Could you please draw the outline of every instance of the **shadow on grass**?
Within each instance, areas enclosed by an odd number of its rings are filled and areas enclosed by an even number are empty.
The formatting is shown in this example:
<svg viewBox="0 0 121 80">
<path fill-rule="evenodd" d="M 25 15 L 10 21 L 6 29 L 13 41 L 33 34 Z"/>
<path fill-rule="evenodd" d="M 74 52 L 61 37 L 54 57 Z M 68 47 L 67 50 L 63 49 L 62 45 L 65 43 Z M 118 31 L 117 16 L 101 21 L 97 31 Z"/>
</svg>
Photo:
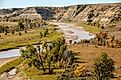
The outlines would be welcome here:
<svg viewBox="0 0 121 80">
<path fill-rule="evenodd" d="M 80 61 L 75 61 L 75 63 L 86 63 L 88 62 Z"/>
</svg>

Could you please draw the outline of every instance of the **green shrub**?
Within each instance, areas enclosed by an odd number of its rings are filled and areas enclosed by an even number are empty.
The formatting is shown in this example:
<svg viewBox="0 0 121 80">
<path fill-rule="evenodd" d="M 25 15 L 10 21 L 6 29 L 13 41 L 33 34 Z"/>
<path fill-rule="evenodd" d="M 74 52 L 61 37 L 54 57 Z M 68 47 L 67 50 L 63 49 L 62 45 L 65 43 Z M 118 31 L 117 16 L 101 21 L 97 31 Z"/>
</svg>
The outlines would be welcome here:
<svg viewBox="0 0 121 80">
<path fill-rule="evenodd" d="M 98 80 L 110 80 L 110 78 L 111 78 L 113 74 L 112 74 L 115 69 L 114 65 L 114 61 L 105 53 L 103 52 L 101 56 L 97 59 L 95 60 L 94 65 L 94 72 L 95 76 L 97 79 Z"/>
</svg>

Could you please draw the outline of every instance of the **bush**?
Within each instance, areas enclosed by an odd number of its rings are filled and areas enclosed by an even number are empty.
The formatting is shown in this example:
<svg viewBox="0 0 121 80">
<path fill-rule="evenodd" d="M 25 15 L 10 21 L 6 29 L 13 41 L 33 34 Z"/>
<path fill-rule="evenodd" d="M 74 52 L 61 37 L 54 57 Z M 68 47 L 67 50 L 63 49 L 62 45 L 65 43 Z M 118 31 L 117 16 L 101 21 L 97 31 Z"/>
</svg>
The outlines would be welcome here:
<svg viewBox="0 0 121 80">
<path fill-rule="evenodd" d="M 25 30 L 25 33 L 27 33 L 27 30 Z"/>
<path fill-rule="evenodd" d="M 113 74 L 111 73 L 113 72 L 115 68 L 114 67 L 114 62 L 111 58 L 110 59 L 106 53 L 102 53 L 101 57 L 100 57 L 97 59 L 96 60 L 94 63 L 94 73 L 97 80 L 107 80 L 111 78 Z"/>
<path fill-rule="evenodd" d="M 22 22 L 19 22 L 18 24 L 20 31 L 23 31 L 25 27 Z"/>
<path fill-rule="evenodd" d="M 16 32 L 14 31 L 10 32 L 13 34 Z"/>
<path fill-rule="evenodd" d="M 7 32 L 5 32 L 5 35 L 7 35 Z"/>
<path fill-rule="evenodd" d="M 19 36 L 23 35 L 21 33 L 21 32 L 19 32 Z"/>
</svg>

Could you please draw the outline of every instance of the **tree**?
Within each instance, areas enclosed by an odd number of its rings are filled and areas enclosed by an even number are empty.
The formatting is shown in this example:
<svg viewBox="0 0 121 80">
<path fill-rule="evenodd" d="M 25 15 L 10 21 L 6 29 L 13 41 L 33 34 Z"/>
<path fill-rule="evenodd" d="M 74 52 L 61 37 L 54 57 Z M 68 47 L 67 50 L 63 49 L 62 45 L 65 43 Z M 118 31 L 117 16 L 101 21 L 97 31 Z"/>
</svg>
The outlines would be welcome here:
<svg viewBox="0 0 121 80">
<path fill-rule="evenodd" d="M 25 30 L 25 33 L 27 33 L 27 30 Z"/>
<path fill-rule="evenodd" d="M 72 44 L 72 40 L 69 40 L 69 43 Z"/>
<path fill-rule="evenodd" d="M 19 36 L 23 35 L 21 34 L 23 33 L 19 32 Z"/>
<path fill-rule="evenodd" d="M 25 27 L 22 22 L 19 22 L 18 24 L 20 31 L 23 31 Z"/>
<path fill-rule="evenodd" d="M 45 48 L 46 52 L 48 51 L 47 48 L 48 46 L 46 41 L 43 41 L 42 44 L 42 53 Z"/>
<path fill-rule="evenodd" d="M 94 73 L 97 80 L 106 80 L 110 79 L 113 74 L 111 73 L 113 72 L 115 68 L 114 67 L 114 61 L 110 58 L 109 57 L 106 53 L 103 52 L 101 56 L 97 59 L 95 60 L 94 65 Z"/>
<path fill-rule="evenodd" d="M 39 37 L 40 38 L 42 38 L 42 32 L 40 32 Z"/>
<path fill-rule="evenodd" d="M 30 66 L 32 66 L 33 65 L 39 69 L 42 69 L 40 67 L 41 65 L 43 70 L 45 73 L 45 70 L 42 59 L 40 54 L 38 53 L 37 52 L 36 48 L 35 48 L 31 45 L 27 45 L 26 49 L 25 50 L 21 50 L 21 56 L 25 58 L 26 59 L 27 59 L 29 67 Z"/>
<path fill-rule="evenodd" d="M 7 32 L 5 32 L 5 35 L 7 35 Z"/>
<path fill-rule="evenodd" d="M 0 26 L 0 33 L 4 33 L 5 29 L 4 26 Z"/>
<path fill-rule="evenodd" d="M 53 55 L 50 53 L 47 57 L 48 69 L 49 74 L 52 74 L 53 70 L 53 68 L 51 68 L 51 65 L 53 61 Z"/>
<path fill-rule="evenodd" d="M 44 38 L 45 37 L 50 33 L 48 33 L 48 29 L 46 28 L 43 34 Z"/>
<path fill-rule="evenodd" d="M 38 44 L 37 49 L 32 46 L 33 45 L 28 45 L 25 50 L 21 50 L 21 56 L 25 58 L 27 62 L 28 65 L 31 66 L 35 66 L 37 69 L 42 70 L 40 69 L 43 68 L 42 69 L 45 73 L 45 70 L 47 69 L 49 74 L 52 74 L 54 67 L 53 69 L 53 65 L 57 64 L 57 63 L 62 61 L 65 50 L 66 52 L 67 47 L 65 43 L 65 39 L 64 38 L 60 38 L 56 40 L 49 44 L 45 41 L 43 41 L 42 46 L 42 50 L 40 50 L 40 46 Z M 67 57 L 67 58 L 71 59 L 71 56 Z M 71 55 L 70 53 L 69 55 Z M 43 67 L 39 67 L 41 66 Z M 48 67 L 46 68 L 44 67 Z"/>
<path fill-rule="evenodd" d="M 11 33 L 14 34 L 15 32 L 15 30 L 12 30 Z"/>
</svg>

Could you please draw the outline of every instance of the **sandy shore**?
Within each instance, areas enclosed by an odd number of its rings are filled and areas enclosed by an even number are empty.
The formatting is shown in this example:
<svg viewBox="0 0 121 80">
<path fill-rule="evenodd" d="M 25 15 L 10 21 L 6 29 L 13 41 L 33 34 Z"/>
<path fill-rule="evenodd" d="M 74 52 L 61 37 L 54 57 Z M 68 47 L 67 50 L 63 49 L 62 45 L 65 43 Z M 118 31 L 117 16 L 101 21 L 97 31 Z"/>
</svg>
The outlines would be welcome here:
<svg viewBox="0 0 121 80">
<path fill-rule="evenodd" d="M 17 58 L 18 57 L 13 57 L 11 58 L 0 58 L 0 66 L 1 66 L 6 63 Z"/>
</svg>

